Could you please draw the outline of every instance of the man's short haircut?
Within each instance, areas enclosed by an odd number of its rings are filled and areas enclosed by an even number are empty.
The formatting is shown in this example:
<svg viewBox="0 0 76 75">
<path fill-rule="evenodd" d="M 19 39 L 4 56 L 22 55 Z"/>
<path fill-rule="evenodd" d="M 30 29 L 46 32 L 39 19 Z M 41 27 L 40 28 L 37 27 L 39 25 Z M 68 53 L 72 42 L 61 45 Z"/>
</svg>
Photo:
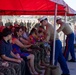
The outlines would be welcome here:
<svg viewBox="0 0 76 75">
<path fill-rule="evenodd" d="M 56 22 L 60 20 L 62 19 L 59 17 L 57 17 Z"/>
<path fill-rule="evenodd" d="M 2 32 L 2 36 L 5 37 L 13 33 L 12 32 L 9 28 L 4 28 Z"/>
</svg>

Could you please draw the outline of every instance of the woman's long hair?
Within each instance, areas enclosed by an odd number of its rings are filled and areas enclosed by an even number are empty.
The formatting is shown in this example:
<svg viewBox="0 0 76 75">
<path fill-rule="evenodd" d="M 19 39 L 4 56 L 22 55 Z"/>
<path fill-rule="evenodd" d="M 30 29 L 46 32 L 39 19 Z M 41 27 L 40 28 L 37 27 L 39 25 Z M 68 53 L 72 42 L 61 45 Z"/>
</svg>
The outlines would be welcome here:
<svg viewBox="0 0 76 75">
<path fill-rule="evenodd" d="M 14 37 L 18 38 L 17 31 L 18 33 L 21 28 L 22 27 L 20 27 L 15 27 L 14 33 Z"/>
</svg>

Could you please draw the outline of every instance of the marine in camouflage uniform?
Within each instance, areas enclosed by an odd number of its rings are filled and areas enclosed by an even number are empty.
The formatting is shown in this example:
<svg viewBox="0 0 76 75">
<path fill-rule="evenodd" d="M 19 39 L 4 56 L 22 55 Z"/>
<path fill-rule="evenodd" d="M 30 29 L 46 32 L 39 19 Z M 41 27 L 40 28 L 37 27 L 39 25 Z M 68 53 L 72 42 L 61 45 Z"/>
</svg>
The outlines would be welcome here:
<svg viewBox="0 0 76 75">
<path fill-rule="evenodd" d="M 16 74 L 17 75 L 21 75 L 21 65 L 17 63 L 13 62 L 9 62 L 9 66 L 15 70 Z"/>
<path fill-rule="evenodd" d="M 5 74 L 3 75 L 16 75 L 16 73 L 14 69 L 15 68 L 13 68 L 9 66 L 7 67 L 2 65 L 2 63 L 4 62 L 0 61 L 0 73 L 1 71 L 0 75 L 1 75 Z M 2 74 L 2 73 L 3 73 L 3 74 Z"/>
<path fill-rule="evenodd" d="M 9 62 L 8 61 L 9 65 L 8 67 L 0 65 L 0 72 L 4 73 L 4 75 L 24 75 L 26 73 L 23 72 L 23 68 L 25 71 L 25 62 L 23 60 L 22 63 Z M 0 61 L 0 64 L 2 64 L 2 61 Z"/>
<path fill-rule="evenodd" d="M 0 75 L 4 75 L 1 71 L 0 74 Z"/>
</svg>

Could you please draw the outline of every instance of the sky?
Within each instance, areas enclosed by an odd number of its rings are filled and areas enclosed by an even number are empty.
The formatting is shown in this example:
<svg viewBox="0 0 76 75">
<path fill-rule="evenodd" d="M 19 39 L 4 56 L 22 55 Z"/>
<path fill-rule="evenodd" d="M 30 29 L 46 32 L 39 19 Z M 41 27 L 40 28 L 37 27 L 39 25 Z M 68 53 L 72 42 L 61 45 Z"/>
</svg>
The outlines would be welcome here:
<svg viewBox="0 0 76 75">
<path fill-rule="evenodd" d="M 64 0 L 69 6 L 75 10 L 76 10 L 76 0 Z"/>
</svg>

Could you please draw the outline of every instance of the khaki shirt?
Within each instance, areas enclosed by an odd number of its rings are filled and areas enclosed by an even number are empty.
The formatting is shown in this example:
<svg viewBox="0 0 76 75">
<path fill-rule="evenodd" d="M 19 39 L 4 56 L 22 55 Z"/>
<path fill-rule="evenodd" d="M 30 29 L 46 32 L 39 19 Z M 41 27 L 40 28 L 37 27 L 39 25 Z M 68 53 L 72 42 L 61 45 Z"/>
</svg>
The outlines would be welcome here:
<svg viewBox="0 0 76 75">
<path fill-rule="evenodd" d="M 67 35 L 72 33 L 73 32 L 68 23 L 64 23 L 64 21 L 62 24 L 57 31 L 59 31 L 57 32 L 63 31 L 64 34 Z"/>
<path fill-rule="evenodd" d="M 48 25 L 46 27 L 47 38 L 46 39 L 47 41 L 52 40 L 54 40 L 54 27 L 50 24 L 48 22 Z M 60 38 L 58 37 L 58 33 L 56 31 L 56 39 Z"/>
</svg>

